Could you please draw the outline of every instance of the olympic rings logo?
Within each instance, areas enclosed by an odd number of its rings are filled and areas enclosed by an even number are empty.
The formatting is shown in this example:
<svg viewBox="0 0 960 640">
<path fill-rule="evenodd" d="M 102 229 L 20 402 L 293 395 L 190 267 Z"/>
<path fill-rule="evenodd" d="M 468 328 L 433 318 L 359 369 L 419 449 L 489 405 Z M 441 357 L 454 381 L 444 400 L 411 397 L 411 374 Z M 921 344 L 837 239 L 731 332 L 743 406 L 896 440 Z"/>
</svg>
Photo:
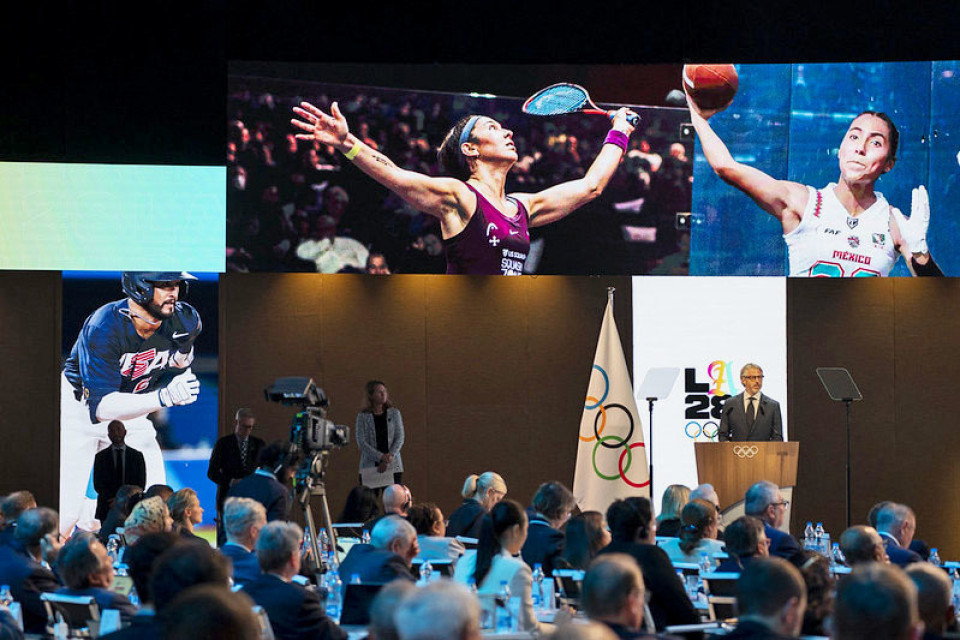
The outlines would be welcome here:
<svg viewBox="0 0 960 640">
<path fill-rule="evenodd" d="M 733 448 L 733 453 L 738 457 L 742 459 L 747 458 L 753 458 L 759 451 L 758 447 L 754 445 L 735 445 Z"/>
<path fill-rule="evenodd" d="M 645 446 L 643 442 L 628 444 L 634 434 L 635 424 L 633 416 L 629 409 L 620 403 L 612 403 L 604 404 L 610 391 L 609 377 L 602 367 L 593 364 L 594 369 L 601 373 L 604 383 L 604 391 L 599 398 L 592 396 L 586 396 L 585 410 L 598 410 L 594 420 L 594 435 L 589 437 L 577 435 L 582 442 L 595 442 L 591 458 L 594 471 L 599 478 L 610 481 L 621 479 L 628 485 L 635 488 L 641 488 L 649 485 L 649 479 L 641 483 L 632 482 L 626 475 L 632 464 L 633 456 L 633 449 Z M 607 423 L 608 411 L 614 409 L 622 411 L 629 421 L 629 428 L 627 434 L 623 437 L 615 435 L 602 435 Z M 597 453 L 601 447 L 615 450 L 623 447 L 618 459 L 618 474 L 603 474 L 597 466 Z"/>
<path fill-rule="evenodd" d="M 696 421 L 691 421 L 686 424 L 684 429 L 686 436 L 691 439 L 695 439 L 701 435 L 711 440 L 715 440 L 719 431 L 719 426 L 717 422 L 713 421 L 708 421 L 702 424 Z"/>
</svg>

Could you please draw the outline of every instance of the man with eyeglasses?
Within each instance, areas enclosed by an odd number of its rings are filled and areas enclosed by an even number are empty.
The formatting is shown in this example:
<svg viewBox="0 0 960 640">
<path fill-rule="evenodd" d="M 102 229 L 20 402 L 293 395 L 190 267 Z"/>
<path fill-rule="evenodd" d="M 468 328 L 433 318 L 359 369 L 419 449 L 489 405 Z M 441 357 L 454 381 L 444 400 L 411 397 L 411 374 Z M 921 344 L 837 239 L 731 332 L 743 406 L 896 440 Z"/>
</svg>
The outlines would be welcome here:
<svg viewBox="0 0 960 640">
<path fill-rule="evenodd" d="M 745 513 L 758 518 L 763 521 L 765 534 L 770 541 L 769 554 L 783 558 L 798 566 L 803 562 L 803 551 L 801 546 L 795 538 L 789 533 L 780 529 L 785 521 L 789 501 L 784 500 L 779 487 L 774 483 L 767 481 L 760 481 L 751 486 L 745 494 Z"/>
<path fill-rule="evenodd" d="M 720 441 L 783 441 L 780 403 L 762 394 L 763 372 L 760 366 L 748 362 L 741 369 L 740 378 L 744 391 L 730 398 L 724 403 L 718 435 Z"/>
</svg>

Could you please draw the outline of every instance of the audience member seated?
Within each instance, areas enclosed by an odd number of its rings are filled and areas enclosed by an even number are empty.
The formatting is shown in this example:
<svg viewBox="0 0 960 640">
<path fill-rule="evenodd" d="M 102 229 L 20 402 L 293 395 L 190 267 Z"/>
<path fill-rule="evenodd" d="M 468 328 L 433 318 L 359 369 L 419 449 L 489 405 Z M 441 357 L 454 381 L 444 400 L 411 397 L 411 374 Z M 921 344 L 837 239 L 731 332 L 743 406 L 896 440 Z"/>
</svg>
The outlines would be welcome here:
<svg viewBox="0 0 960 640">
<path fill-rule="evenodd" d="M 157 619 L 151 585 L 154 568 L 159 557 L 175 545 L 182 543 L 179 537 L 171 532 L 159 532 L 145 535 L 134 544 L 128 547 L 124 557 L 140 603 L 140 608 L 130 620 L 129 626 L 106 636 L 112 640 L 151 640 L 160 636 L 159 623 Z"/>
<path fill-rule="evenodd" d="M 343 510 L 338 520 L 339 523 L 359 523 L 363 525 L 371 524 L 380 517 L 381 511 L 377 494 L 375 490 L 362 485 L 357 485 L 348 493 Z M 358 538 L 362 538 L 362 529 L 371 527 L 364 526 L 359 528 L 340 529 L 339 534 L 343 536 Z"/>
<path fill-rule="evenodd" d="M 166 502 L 173 522 L 172 530 L 186 540 L 207 543 L 204 539 L 194 533 L 194 526 L 202 522 L 203 510 L 195 491 L 190 488 L 184 488 L 174 492 Z"/>
<path fill-rule="evenodd" d="M 23 640 L 24 636 L 23 631 L 19 628 L 18 623 L 8 611 L 4 610 L 0 610 L 0 640 Z"/>
<path fill-rule="evenodd" d="M 592 563 L 584 576 L 582 587 L 581 605 L 585 614 L 591 620 L 602 623 L 611 629 L 619 639 L 628 639 L 654 637 L 643 632 L 644 600 L 644 581 L 636 562 L 629 555 L 618 553 L 610 553 L 602 556 Z"/>
<path fill-rule="evenodd" d="M 729 525 L 725 532 L 725 545 L 729 558 L 721 562 L 717 568 L 718 572 L 741 572 L 757 558 L 768 557 L 769 553 L 770 542 L 766 535 L 764 524 L 760 519 L 752 516 L 742 516 Z"/>
<path fill-rule="evenodd" d="M 165 502 L 158 496 L 147 498 L 137 503 L 124 523 L 123 531 L 124 543 L 128 546 L 134 543 L 141 537 L 147 534 L 171 530 L 173 522 Z"/>
<path fill-rule="evenodd" d="M 713 505 L 717 514 L 719 523 L 718 530 L 718 539 L 724 540 L 724 530 L 720 505 L 719 497 L 713 485 L 708 483 L 703 483 L 694 488 L 690 493 L 689 500 L 699 499 L 704 500 Z"/>
<path fill-rule="evenodd" d="M 355 544 L 341 563 L 339 573 L 344 582 L 352 582 L 354 575 L 359 576 L 360 582 L 368 584 L 386 584 L 396 579 L 416 580 L 411 571 L 412 559 L 418 555 L 419 550 L 416 531 L 410 523 L 397 515 L 389 515 L 377 522 L 371 533 L 370 544 Z"/>
<path fill-rule="evenodd" d="M 924 628 L 918 617 L 917 589 L 903 571 L 896 567 L 878 563 L 868 563 L 855 567 L 848 576 L 839 579 L 830 636 L 833 640 L 919 640 Z"/>
<path fill-rule="evenodd" d="M 613 502 L 607 510 L 606 517 L 612 536 L 612 542 L 601 550 L 598 559 L 607 553 L 625 553 L 633 557 L 640 567 L 645 585 L 645 591 L 649 596 L 649 604 L 656 629 L 661 630 L 670 625 L 695 624 L 700 621 L 699 615 L 690 600 L 666 553 L 655 544 L 656 527 L 650 503 L 647 498 L 630 498 Z"/>
<path fill-rule="evenodd" d="M 947 631 L 955 622 L 955 612 L 952 600 L 952 582 L 943 569 L 925 562 L 912 564 L 906 568 L 907 575 L 917 588 L 918 606 L 919 616 L 924 625 L 924 640 L 936 640 L 943 637 Z"/>
<path fill-rule="evenodd" d="M 511 595 L 520 599 L 520 612 L 518 626 L 521 631 L 549 631 L 553 626 L 540 623 L 535 616 L 532 601 L 532 569 L 518 557 L 527 536 L 528 523 L 523 507 L 515 501 L 505 500 L 496 504 L 483 518 L 481 532 L 477 548 L 466 553 L 456 565 L 454 579 L 462 584 L 476 584 L 478 594 L 497 594 L 505 582 L 509 587 Z"/>
<path fill-rule="evenodd" d="M 883 540 L 887 554 L 891 563 L 903 567 L 909 564 L 922 561 L 921 556 L 909 549 L 916 530 L 916 520 L 914 512 L 907 505 L 890 502 L 880 509 L 877 515 L 877 531 Z"/>
<path fill-rule="evenodd" d="M 144 493 L 144 498 L 160 497 L 165 503 L 174 492 L 174 490 L 170 486 L 163 484 L 156 484 L 150 486 Z"/>
<path fill-rule="evenodd" d="M 488 471 L 480 475 L 471 475 L 466 479 L 461 494 L 464 499 L 462 503 L 450 516 L 447 528 L 447 535 L 453 537 L 460 536 L 479 539 L 483 516 L 507 494 L 507 487 L 502 477 L 494 472 Z"/>
<path fill-rule="evenodd" d="M 844 531 L 840 537 L 839 544 L 847 566 L 851 567 L 868 562 L 889 562 L 883 540 L 873 527 L 862 525 L 855 525 Z"/>
<path fill-rule="evenodd" d="M 441 580 L 417 589 L 411 595 L 400 602 L 394 617 L 400 640 L 481 640 L 480 625 L 480 607 L 476 597 L 463 585 L 447 580 Z"/>
<path fill-rule="evenodd" d="M 420 551 L 416 559 L 429 560 L 448 560 L 455 563 L 465 551 L 463 544 L 453 538 L 445 536 L 446 528 L 441 510 L 434 503 L 422 503 L 415 505 L 409 509 L 408 520 L 417 532 L 417 539 Z"/>
<path fill-rule="evenodd" d="M 276 640 L 346 640 L 347 634 L 324 613 L 318 594 L 291 580 L 299 573 L 301 560 L 300 546 L 303 535 L 302 530 L 294 523 L 275 521 L 267 524 L 260 533 L 256 547 L 256 552 L 263 573 L 260 577 L 244 586 L 243 591 L 265 610 L 271 624 Z"/>
<path fill-rule="evenodd" d="M 731 640 L 773 640 L 798 637 L 803 623 L 806 601 L 806 589 L 800 571 L 790 563 L 778 557 L 769 557 L 755 560 L 743 571 L 737 582 L 737 603 L 739 614 L 737 627 L 725 637 Z"/>
<path fill-rule="evenodd" d="M 56 593 L 73 596 L 93 596 L 100 610 L 114 609 L 119 611 L 124 625 L 136 614 L 137 609 L 126 596 L 110 591 L 114 579 L 113 564 L 104 546 L 93 533 L 82 531 L 77 533 L 62 546 L 57 559 L 57 571 L 65 586 Z"/>
<path fill-rule="evenodd" d="M 261 531 L 267 522 L 265 508 L 258 502 L 248 498 L 228 498 L 223 507 L 224 525 L 227 541 L 218 551 L 231 560 L 233 580 L 236 585 L 243 586 L 260 576 L 261 572 L 259 563 L 255 550 L 257 540 Z"/>
<path fill-rule="evenodd" d="M 662 537 L 678 537 L 681 525 L 680 516 L 682 509 L 690 501 L 690 489 L 684 485 L 674 484 L 668 486 L 662 496 L 660 513 L 657 519 L 657 534 Z"/>
<path fill-rule="evenodd" d="M 253 602 L 244 593 L 233 593 L 230 589 L 217 585 L 199 585 L 188 589 L 174 599 L 167 608 L 162 620 L 160 637 L 164 640 L 181 640 L 185 638 L 192 640 L 259 640 L 261 636 L 259 624 L 253 611 Z"/>
<path fill-rule="evenodd" d="M 35 498 L 31 492 L 27 491 L 16 491 L 6 496 L 0 504 L 0 514 L 2 514 L 4 525 L 0 533 L 0 545 L 6 545 L 11 543 L 14 538 L 18 518 L 25 510 L 36 508 L 37 504 Z"/>
<path fill-rule="evenodd" d="M 383 503 L 383 514 L 368 524 L 366 528 L 369 531 L 384 517 L 392 515 L 406 518 L 410 507 L 413 505 L 412 494 L 406 486 L 398 484 L 394 484 L 386 487 L 383 491 L 382 501 Z"/>
<path fill-rule="evenodd" d="M 713 505 L 703 500 L 697 499 L 687 503 L 682 510 L 680 534 L 678 538 L 672 538 L 659 545 L 673 562 L 699 563 L 701 554 L 707 554 L 715 565 L 714 556 L 724 550 L 724 543 L 716 539 L 718 531 L 718 517 Z"/>
<path fill-rule="evenodd" d="M 253 473 L 238 481 L 229 491 L 228 497 L 244 497 L 253 499 L 264 505 L 268 522 L 288 519 L 290 506 L 290 492 L 288 488 L 296 470 L 296 462 L 291 455 L 290 442 L 278 440 L 270 443 L 261 450 L 257 469 Z"/>
<path fill-rule="evenodd" d="M 760 481 L 751 486 L 747 491 L 745 497 L 745 514 L 760 518 L 764 525 L 766 536 L 770 541 L 769 555 L 783 558 L 791 562 L 797 567 L 802 560 L 802 549 L 799 543 L 791 534 L 780 529 L 786 520 L 787 505 L 790 503 L 784 499 L 778 485 L 768 481 Z"/>
<path fill-rule="evenodd" d="M 611 540 L 611 536 L 604 521 L 603 514 L 597 511 L 588 511 L 572 516 L 565 526 L 565 541 L 562 555 L 558 563 L 561 568 L 568 568 L 586 570 L 591 562 L 597 555 L 601 549 L 609 544 Z"/>
<path fill-rule="evenodd" d="M 118 489 L 113 505 L 108 512 L 101 526 L 98 536 L 105 545 L 111 535 L 117 533 L 117 529 L 121 527 L 135 505 L 144 498 L 143 488 L 136 485 L 123 485 Z"/>
<path fill-rule="evenodd" d="M 370 623 L 368 627 L 368 640 L 399 640 L 399 634 L 395 620 L 395 614 L 402 601 L 417 591 L 417 587 L 408 581 L 396 580 L 380 590 L 373 600 L 370 606 Z"/>
<path fill-rule="evenodd" d="M 877 528 L 877 518 L 880 511 L 882 509 L 886 506 L 893 503 L 890 501 L 882 501 L 873 505 L 869 511 L 867 517 L 867 524 L 871 527 L 875 529 Z"/>
<path fill-rule="evenodd" d="M 522 549 L 522 558 L 531 568 L 540 563 L 546 576 L 551 576 L 555 567 L 555 561 L 562 555 L 564 544 L 564 534 L 562 529 L 571 516 L 571 510 L 577 505 L 574 497 L 568 488 L 558 482 L 547 482 L 539 487 L 531 502 L 532 515 L 529 520 L 528 535 Z"/>
<path fill-rule="evenodd" d="M 13 541 L 8 545 L 0 546 L 0 584 L 9 585 L 15 601 L 21 604 L 25 633 L 41 634 L 45 632 L 47 617 L 45 609 L 40 599 L 40 594 L 55 591 L 62 586 L 48 565 L 54 564 L 60 547 L 59 536 L 59 519 L 56 512 L 46 507 L 27 509 L 18 517 Z"/>
<path fill-rule="evenodd" d="M 801 636 L 827 636 L 825 622 L 832 613 L 833 607 L 835 583 L 829 559 L 815 551 L 805 549 L 804 554 L 805 559 L 800 567 L 800 572 L 806 587 L 806 605 L 801 632 Z"/>
</svg>

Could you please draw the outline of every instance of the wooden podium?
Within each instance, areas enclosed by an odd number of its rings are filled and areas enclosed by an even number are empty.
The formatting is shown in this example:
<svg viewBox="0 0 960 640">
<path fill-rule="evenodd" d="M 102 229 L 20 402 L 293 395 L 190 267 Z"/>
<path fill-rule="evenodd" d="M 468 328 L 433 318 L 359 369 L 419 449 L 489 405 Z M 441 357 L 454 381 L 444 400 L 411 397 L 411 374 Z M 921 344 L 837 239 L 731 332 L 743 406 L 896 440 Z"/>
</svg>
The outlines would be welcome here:
<svg viewBox="0 0 960 640">
<path fill-rule="evenodd" d="M 742 500 L 747 489 L 756 482 L 763 480 L 771 481 L 781 487 L 791 487 L 796 486 L 799 442 L 696 442 L 695 451 L 699 483 L 711 483 L 719 495 L 721 511 Z"/>
</svg>

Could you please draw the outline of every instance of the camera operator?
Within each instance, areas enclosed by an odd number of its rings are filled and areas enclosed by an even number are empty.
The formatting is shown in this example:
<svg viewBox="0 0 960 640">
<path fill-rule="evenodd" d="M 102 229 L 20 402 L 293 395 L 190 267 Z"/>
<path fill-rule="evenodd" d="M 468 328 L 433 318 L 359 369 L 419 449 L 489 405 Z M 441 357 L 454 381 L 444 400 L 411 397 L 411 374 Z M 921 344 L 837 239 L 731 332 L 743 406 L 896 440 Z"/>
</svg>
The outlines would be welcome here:
<svg viewBox="0 0 960 640">
<path fill-rule="evenodd" d="M 296 471 L 299 460 L 296 447 L 289 442 L 279 440 L 270 443 L 261 450 L 258 467 L 255 472 L 236 483 L 229 491 L 229 497 L 239 497 L 250 498 L 262 504 L 266 510 L 268 522 L 276 520 L 289 520 L 290 502 L 290 485 Z"/>
</svg>

